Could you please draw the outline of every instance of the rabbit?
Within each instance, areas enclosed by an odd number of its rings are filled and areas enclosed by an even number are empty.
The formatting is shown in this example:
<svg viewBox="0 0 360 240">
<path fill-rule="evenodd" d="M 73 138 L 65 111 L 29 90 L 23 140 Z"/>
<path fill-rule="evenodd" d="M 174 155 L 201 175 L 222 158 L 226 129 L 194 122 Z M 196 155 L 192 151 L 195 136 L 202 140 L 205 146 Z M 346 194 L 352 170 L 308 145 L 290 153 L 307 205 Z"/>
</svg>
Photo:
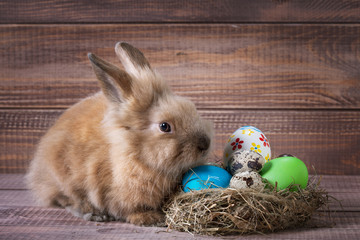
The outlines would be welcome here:
<svg viewBox="0 0 360 240">
<path fill-rule="evenodd" d="M 154 71 L 141 51 L 125 42 L 118 42 L 115 47 L 116 54 L 124 66 L 123 70 L 91 53 L 87 54 L 101 87 L 101 91 L 80 101 L 65 111 L 41 139 L 29 167 L 26 179 L 29 188 L 40 205 L 51 207 L 63 207 L 76 216 L 91 221 L 123 221 L 138 225 L 147 226 L 163 224 L 165 216 L 161 209 L 164 202 L 178 190 L 182 175 L 190 168 L 204 164 L 211 150 L 213 133 L 213 127 L 210 121 L 201 119 L 193 103 L 183 97 L 174 94 L 164 80 Z"/>
</svg>

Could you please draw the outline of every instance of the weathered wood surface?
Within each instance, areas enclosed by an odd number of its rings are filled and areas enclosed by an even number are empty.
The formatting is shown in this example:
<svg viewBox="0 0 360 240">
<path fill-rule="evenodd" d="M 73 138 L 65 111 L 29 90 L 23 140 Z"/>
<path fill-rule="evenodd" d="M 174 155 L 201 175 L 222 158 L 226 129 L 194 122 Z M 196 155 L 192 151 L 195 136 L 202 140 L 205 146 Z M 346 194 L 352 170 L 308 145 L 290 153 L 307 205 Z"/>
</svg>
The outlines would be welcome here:
<svg viewBox="0 0 360 240">
<path fill-rule="evenodd" d="M 114 44 L 119 41 L 127 41 L 142 50 L 149 59 L 155 69 L 167 79 L 175 92 L 191 99 L 201 108 L 231 109 L 274 109 L 283 108 L 360 109 L 360 24 L 320 25 L 285 25 L 279 24 L 261 25 L 213 24 L 186 24 L 114 25 L 0 25 L 0 108 L 65 108 L 85 96 L 98 90 L 98 85 L 86 55 L 87 52 L 92 52 L 114 63 L 119 63 L 114 52 Z"/>
<path fill-rule="evenodd" d="M 320 188 L 326 190 L 334 198 L 330 198 L 329 208 L 332 211 L 360 211 L 360 201 L 355 201 L 356 199 L 360 199 L 360 182 L 360 176 L 348 175 L 316 175 L 318 176 L 311 175 L 308 181 L 316 184 L 320 181 Z M 28 207 L 34 205 L 34 200 L 29 191 L 27 191 L 23 174 L 0 174 L 0 205 L 10 207 Z"/>
<path fill-rule="evenodd" d="M 309 175 L 309 182 L 316 183 L 320 182 L 320 187 L 327 190 L 328 192 L 335 193 L 349 193 L 360 194 L 360 191 L 357 189 L 360 189 L 360 175 Z M 25 174 L 0 174 L 0 190 L 27 190 L 24 179 Z M 356 203 L 359 208 L 360 201 Z M 30 198 L 25 200 L 30 201 Z M 339 198 L 340 201 L 343 198 Z"/>
<path fill-rule="evenodd" d="M 23 174 L 0 174 L 0 239 L 146 239 L 193 239 L 192 235 L 175 231 L 166 232 L 166 228 L 150 227 L 140 227 L 129 224 L 118 222 L 103 223 L 87 222 L 74 217 L 63 209 L 47 208 L 37 207 L 23 183 Z M 328 191 L 330 195 L 335 197 L 342 202 L 342 207 L 334 200 L 329 206 L 329 211 L 325 210 L 315 215 L 311 221 L 307 223 L 304 227 L 266 235 L 253 235 L 235 238 L 240 239 L 350 239 L 360 239 L 360 204 L 358 200 L 360 192 L 360 176 L 328 176 L 326 175 L 322 177 L 320 186 Z M 195 236 L 196 239 L 219 239 L 200 236 Z M 233 239 L 236 237 L 228 237 L 224 239 Z M 331 219 L 327 218 L 330 212 Z"/>
<path fill-rule="evenodd" d="M 20 0 L 15 1 L 11 0 L 2 0 L 0 3 L 0 23 L 72 23 L 76 22 L 83 23 L 115 23 L 124 22 L 128 23 L 151 22 L 199 22 L 203 23 L 216 22 L 255 22 L 253 23 L 281 22 L 359 22 L 360 18 L 360 6 L 358 1 L 340 0 L 319 0 L 315 1 L 309 0 L 226 0 L 219 1 L 211 0 L 200 1 L 186 0 L 180 0 L 176 1 L 168 0 L 157 0 L 153 1 L 141 0 L 124 0 L 120 1 L 112 0 L 98 1 L 80 0 L 76 1 L 62 0 L 38 0 L 34 1 Z"/>
<path fill-rule="evenodd" d="M 154 66 L 169 82 L 174 91 L 194 101 L 203 117 L 213 121 L 217 133 L 215 139 L 213 161 L 221 159 L 223 146 L 229 134 L 242 125 L 254 125 L 265 132 L 270 141 L 274 156 L 283 153 L 291 153 L 304 160 L 313 174 L 312 165 L 318 174 L 337 174 L 337 176 L 324 176 L 322 186 L 343 203 L 343 207 L 334 202 L 329 205 L 334 211 L 332 221 L 325 217 L 326 211 L 303 228 L 263 236 L 259 235 L 247 236 L 243 239 L 360 239 L 360 147 L 360 2 L 349 0 L 243 0 L 205 1 L 181 0 L 177 1 L 115 0 L 95 1 L 51 0 L 1 0 L 0 5 L 0 173 L 24 173 L 32 156 L 35 145 L 46 130 L 65 109 L 82 98 L 99 90 L 98 85 L 86 56 L 86 52 L 93 52 L 113 63 L 117 63 L 113 48 L 117 41 L 127 41 L 142 50 Z M 0 174 L 0 239 L 193 239 L 188 233 L 166 232 L 166 228 L 145 228 L 123 223 L 98 223 L 82 221 L 72 216 L 64 210 L 36 207 L 23 183 L 23 175 Z M 195 239 L 206 239 L 197 235 Z"/>
<path fill-rule="evenodd" d="M 216 237 L 201 236 L 197 235 L 194 236 L 188 233 L 173 231 L 158 227 L 140 227 L 125 223 L 114 222 L 104 223 L 85 222 L 74 217 L 69 213 L 64 210 L 56 209 L 44 209 L 32 207 L 15 208 L 1 209 L 0 230 L 0 238 L 8 240 L 29 239 L 29 240 L 40 239 L 51 239 L 55 240 L 70 239 L 82 239 L 86 240 L 97 239 L 112 239 L 116 240 L 143 239 L 152 239 L 156 240 L 161 239 L 227 239 L 251 239 L 255 240 L 272 239 L 305 239 L 328 240 L 337 240 L 342 239 L 357 240 L 360 236 L 360 212 L 335 212 L 332 216 L 332 220 L 338 224 L 332 227 L 332 221 L 322 219 L 327 217 L 318 217 L 321 219 L 315 219 L 303 227 L 264 235 L 258 234 L 246 236 Z"/>
<path fill-rule="evenodd" d="M 205 110 L 199 110 L 202 116 L 213 121 L 216 135 L 214 139 L 214 154 L 210 157 L 210 161 L 221 161 L 224 146 L 231 133 L 239 127 L 246 125 L 254 125 L 261 129 L 266 135 L 270 142 L 273 156 L 285 153 L 290 153 L 302 159 L 308 166 L 310 172 L 314 173 L 314 168 L 318 174 L 360 174 L 360 167 L 358 157 L 360 153 L 359 143 L 360 139 L 360 111 L 331 111 L 259 110 Z M 31 158 L 37 142 L 47 129 L 64 110 L 26 110 L 14 109 L 12 110 L 2 110 L 0 117 L 0 173 L 21 173 L 25 171 Z"/>
<path fill-rule="evenodd" d="M 360 18 L 358 1 L 203 1 L 199 2 L 189 1 L 104 1 L 100 4 L 90 1 L 18 1 L 14 3 L 8 0 L 0 2 L 0 87 L 0 173 L 17 173 L 25 171 L 40 137 L 62 111 L 80 99 L 99 90 L 86 54 L 89 50 L 112 62 L 117 63 L 113 48 L 116 41 L 127 41 L 141 49 L 153 65 L 168 81 L 175 92 L 194 101 L 204 117 L 214 121 L 217 132 L 212 160 L 217 161 L 221 158 L 224 143 L 231 132 L 243 125 L 254 125 L 264 131 L 271 142 L 274 156 L 286 152 L 296 155 L 322 174 L 360 174 L 359 156 L 360 64 Z"/>
<path fill-rule="evenodd" d="M 360 205 L 360 201 L 354 201 L 354 199 L 360 199 L 360 192 L 345 192 L 347 193 L 341 192 L 342 193 L 335 192 L 331 192 L 331 196 L 339 200 L 339 201 L 334 199 L 330 199 L 331 203 L 330 202 L 329 207 L 332 211 L 349 212 L 359 211 Z M 1 206 L 5 207 L 27 207 L 36 205 L 32 195 L 29 191 L 25 190 L 1 190 L 0 202 L 7 204 Z"/>
</svg>

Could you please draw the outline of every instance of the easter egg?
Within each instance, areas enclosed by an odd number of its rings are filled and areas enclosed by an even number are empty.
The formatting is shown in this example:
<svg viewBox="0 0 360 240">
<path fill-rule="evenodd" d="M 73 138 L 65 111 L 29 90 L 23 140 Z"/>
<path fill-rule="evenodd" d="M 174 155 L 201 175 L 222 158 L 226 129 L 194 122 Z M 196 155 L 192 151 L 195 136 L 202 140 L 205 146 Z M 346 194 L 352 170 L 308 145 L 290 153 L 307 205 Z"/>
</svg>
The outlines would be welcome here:
<svg viewBox="0 0 360 240">
<path fill-rule="evenodd" d="M 243 172 L 240 172 L 236 174 L 231 178 L 230 182 L 230 186 L 231 188 L 240 189 L 248 189 L 250 188 L 256 190 L 260 190 L 264 189 L 265 185 L 262 180 L 262 178 L 259 173 L 251 171 L 247 171 Z"/>
<path fill-rule="evenodd" d="M 185 193 L 190 191 L 206 189 L 213 188 L 228 188 L 230 180 L 232 176 L 224 169 L 216 166 L 210 165 L 203 165 L 193 168 L 186 172 L 183 178 L 182 183 L 183 189 Z"/>
<path fill-rule="evenodd" d="M 228 163 L 231 158 L 232 154 L 236 151 L 240 150 L 244 150 L 253 151 L 258 153 L 268 162 L 271 158 L 271 151 L 269 142 L 264 133 L 260 130 L 252 126 L 245 126 L 236 130 L 229 138 L 225 146 L 224 151 L 223 160 L 225 166 L 228 166 Z"/>
<path fill-rule="evenodd" d="M 253 151 L 245 150 L 238 150 L 233 153 L 230 158 L 228 162 L 227 169 L 229 173 L 233 175 L 240 172 L 251 171 L 259 172 L 262 168 L 265 163 L 265 159 L 258 153 Z"/>
<path fill-rule="evenodd" d="M 277 184 L 277 189 L 285 189 L 291 185 L 295 184 L 300 186 L 302 189 L 306 188 L 308 181 L 308 171 L 306 165 L 299 159 L 295 157 L 291 156 L 283 156 L 285 157 L 280 157 L 273 159 L 265 164 L 260 174 L 264 178 L 272 185 L 274 186 Z M 290 189 L 292 190 L 296 190 L 296 186 Z"/>
</svg>

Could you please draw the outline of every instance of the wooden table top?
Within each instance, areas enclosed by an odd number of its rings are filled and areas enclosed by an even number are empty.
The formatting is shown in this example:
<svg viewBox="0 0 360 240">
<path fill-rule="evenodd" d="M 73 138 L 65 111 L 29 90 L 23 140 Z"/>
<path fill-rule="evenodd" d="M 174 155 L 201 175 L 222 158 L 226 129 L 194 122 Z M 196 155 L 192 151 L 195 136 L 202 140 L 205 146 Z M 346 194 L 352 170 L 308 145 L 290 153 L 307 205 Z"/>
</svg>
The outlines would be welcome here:
<svg viewBox="0 0 360 240">
<path fill-rule="evenodd" d="M 64 209 L 38 207 L 32 199 L 30 193 L 23 185 L 23 174 L 0 174 L 0 239 L 113 239 L 215 239 L 220 237 L 210 237 L 197 235 L 193 236 L 189 233 L 173 231 L 166 228 L 152 227 L 141 227 L 126 223 L 120 222 L 112 222 L 104 223 L 84 221 L 73 216 Z M 329 205 L 330 212 L 326 211 L 318 212 L 304 227 L 263 235 L 258 234 L 242 236 L 233 236 L 221 237 L 228 239 L 301 239 L 360 239 L 360 176 L 350 175 L 344 176 L 326 175 L 322 176 L 321 187 L 327 190 L 329 194 L 339 201 L 333 200 Z"/>
</svg>

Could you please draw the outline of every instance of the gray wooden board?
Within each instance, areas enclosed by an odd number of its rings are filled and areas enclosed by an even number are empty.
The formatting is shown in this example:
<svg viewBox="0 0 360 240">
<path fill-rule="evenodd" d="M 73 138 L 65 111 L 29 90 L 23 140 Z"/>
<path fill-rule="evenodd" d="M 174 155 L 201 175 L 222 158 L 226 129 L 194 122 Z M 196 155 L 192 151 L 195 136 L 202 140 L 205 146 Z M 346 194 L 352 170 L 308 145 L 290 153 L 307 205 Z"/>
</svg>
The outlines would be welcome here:
<svg viewBox="0 0 360 240">
<path fill-rule="evenodd" d="M 193 239 L 192 234 L 173 231 L 157 227 L 140 227 L 125 223 L 119 222 L 99 223 L 80 220 L 70 214 L 59 209 L 25 208 L 0 208 L 0 239 L 176 239 Z M 259 234 L 247 236 L 226 237 L 230 239 L 238 238 L 241 239 L 267 239 L 271 238 L 282 239 L 359 239 L 360 235 L 360 212 L 337 212 L 332 215 L 332 219 L 329 219 L 325 216 L 315 219 L 315 218 L 305 226 L 300 228 L 264 235 Z M 205 237 L 196 235 L 194 239 L 205 239 Z"/>
<path fill-rule="evenodd" d="M 141 227 L 121 222 L 112 222 L 106 223 L 90 222 L 79 219 L 73 216 L 64 209 L 52 208 L 45 208 L 37 206 L 25 186 L 23 180 L 24 175 L 20 174 L 0 174 L 0 239 L 119 239 L 215 239 L 215 237 L 195 236 L 188 233 L 173 231 L 158 227 Z M 337 202 L 333 202 L 329 205 L 330 213 L 326 211 L 319 212 L 304 226 L 300 228 L 264 235 L 257 234 L 248 236 L 239 236 L 225 237 L 225 239 L 316 239 L 360 239 L 360 205 L 359 201 L 360 197 L 360 176 L 338 176 L 324 175 L 321 180 L 321 187 L 325 189 L 333 196 L 342 201 L 342 208 Z"/>
</svg>

